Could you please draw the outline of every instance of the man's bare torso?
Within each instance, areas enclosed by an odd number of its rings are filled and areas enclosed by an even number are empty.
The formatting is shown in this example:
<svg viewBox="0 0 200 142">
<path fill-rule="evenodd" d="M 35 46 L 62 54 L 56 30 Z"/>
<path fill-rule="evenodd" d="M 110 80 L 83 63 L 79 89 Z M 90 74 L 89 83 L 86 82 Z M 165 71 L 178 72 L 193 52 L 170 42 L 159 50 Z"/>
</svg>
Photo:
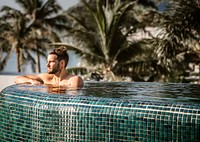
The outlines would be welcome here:
<svg viewBox="0 0 200 142">
<path fill-rule="evenodd" d="M 44 84 L 49 85 L 47 84 L 62 86 L 70 87 L 73 86 L 73 82 L 75 81 L 72 81 L 78 77 L 74 75 L 65 74 L 67 75 L 63 76 L 63 79 L 59 79 L 57 78 L 52 74 L 44 73 L 46 74 L 41 74 L 39 77 L 42 79 L 43 83 Z"/>
</svg>

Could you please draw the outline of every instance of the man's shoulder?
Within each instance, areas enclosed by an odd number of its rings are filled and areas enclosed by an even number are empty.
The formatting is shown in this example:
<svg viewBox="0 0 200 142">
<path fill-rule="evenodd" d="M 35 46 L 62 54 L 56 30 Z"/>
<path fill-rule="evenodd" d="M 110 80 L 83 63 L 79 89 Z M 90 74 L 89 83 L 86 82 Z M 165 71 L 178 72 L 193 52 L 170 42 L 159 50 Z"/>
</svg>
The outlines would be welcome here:
<svg viewBox="0 0 200 142">
<path fill-rule="evenodd" d="M 38 75 L 39 77 L 44 79 L 44 78 L 48 79 L 46 78 L 52 78 L 54 76 L 52 74 L 44 73 Z"/>
<path fill-rule="evenodd" d="M 77 87 L 82 88 L 84 83 L 83 84 L 83 80 L 82 77 L 81 77 L 77 75 L 69 75 L 68 78 L 68 82 L 71 87 Z"/>
<path fill-rule="evenodd" d="M 82 84 L 83 80 L 82 77 L 81 77 L 77 75 L 69 75 L 67 78 L 68 81 L 73 82 L 81 82 Z"/>
<path fill-rule="evenodd" d="M 40 73 L 42 74 L 38 74 L 38 76 L 49 76 L 51 74 L 45 73 Z"/>
<path fill-rule="evenodd" d="M 80 76 L 76 75 L 74 75 L 70 74 L 70 76 L 69 74 L 67 78 L 70 80 L 71 79 L 82 79 Z"/>
</svg>

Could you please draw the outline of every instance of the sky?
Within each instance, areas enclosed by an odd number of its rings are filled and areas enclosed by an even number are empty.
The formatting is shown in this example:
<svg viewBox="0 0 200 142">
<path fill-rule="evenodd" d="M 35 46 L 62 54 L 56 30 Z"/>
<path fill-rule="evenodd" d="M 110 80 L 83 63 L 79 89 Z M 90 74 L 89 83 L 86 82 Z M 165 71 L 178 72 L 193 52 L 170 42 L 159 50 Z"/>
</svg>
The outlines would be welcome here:
<svg viewBox="0 0 200 142">
<path fill-rule="evenodd" d="M 57 0 L 58 2 L 64 10 L 66 10 L 70 7 L 74 5 L 80 1 L 78 0 Z M 2 7 L 4 5 L 8 5 L 14 8 L 19 8 L 19 7 L 15 2 L 15 0 L 0 0 L 0 7 Z"/>
<path fill-rule="evenodd" d="M 13 54 L 11 58 L 8 61 L 5 68 L 2 72 L 3 73 L 7 73 L 11 74 L 13 73 L 17 73 L 16 56 L 16 54 Z M 78 0 L 57 0 L 60 5 L 63 9 L 64 10 L 66 10 L 72 6 L 78 3 L 80 1 Z M 69 60 L 68 67 L 75 67 L 79 64 L 80 60 L 78 57 L 79 56 L 74 55 L 71 51 L 69 54 Z M 15 0 L 0 0 L 0 9 L 5 5 L 9 6 L 13 8 L 19 9 L 19 7 L 15 2 Z M 46 59 L 41 59 L 41 70 L 42 72 L 46 72 Z M 30 65 L 29 64 L 26 68 L 26 69 L 25 73 L 30 74 L 28 73 L 32 73 L 32 71 Z"/>
</svg>

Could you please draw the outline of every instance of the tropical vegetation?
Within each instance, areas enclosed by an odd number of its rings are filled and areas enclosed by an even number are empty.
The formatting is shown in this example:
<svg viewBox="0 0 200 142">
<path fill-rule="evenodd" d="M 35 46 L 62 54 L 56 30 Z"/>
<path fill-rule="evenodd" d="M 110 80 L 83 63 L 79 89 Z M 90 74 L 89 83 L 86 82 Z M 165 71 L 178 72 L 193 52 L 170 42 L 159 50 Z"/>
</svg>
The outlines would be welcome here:
<svg viewBox="0 0 200 142">
<path fill-rule="evenodd" d="M 16 0 L 16 3 L 20 5 L 21 9 L 20 10 L 7 6 L 3 6 L 1 10 L 2 14 L 0 20 L 0 32 L 1 30 L 0 37 L 1 43 L 0 47 L 2 56 L 1 57 L 1 66 L 0 70 L 4 69 L 6 62 L 15 51 L 17 55 L 17 64 L 18 72 L 23 72 L 23 66 L 26 66 L 29 61 L 32 65 L 32 68 L 35 73 L 36 69 L 37 64 L 37 72 L 40 72 L 40 55 L 46 58 L 47 43 L 61 41 L 59 36 L 56 30 L 60 32 L 66 29 L 65 22 L 66 24 L 66 19 L 64 15 L 60 14 L 62 9 L 56 1 L 57 0 L 50 0 L 46 1 L 40 0 Z M 34 53 L 36 53 L 37 57 L 35 59 Z"/>
<path fill-rule="evenodd" d="M 66 37 L 74 40 L 73 44 L 75 47 L 70 46 L 85 60 L 85 66 L 90 67 L 96 71 L 109 69 L 114 75 L 124 77 L 130 77 L 132 81 L 155 81 L 178 82 L 183 82 L 186 74 L 192 70 L 189 65 L 198 63 L 199 57 L 196 48 L 194 53 L 194 47 L 199 47 L 199 41 L 194 42 L 194 39 L 198 39 L 199 34 L 197 21 L 199 21 L 198 15 L 199 9 L 198 0 L 189 2 L 185 0 L 173 1 L 124 1 L 117 0 L 115 1 L 106 1 L 97 0 L 96 2 L 81 0 L 82 4 L 76 6 L 68 10 L 67 13 L 68 18 L 72 21 L 68 33 Z M 147 38 L 137 38 L 138 33 L 143 32 L 149 35 Z M 159 34 L 156 37 L 151 31 L 147 31 L 150 26 L 153 30 L 158 29 Z M 157 6 L 162 3 L 166 6 L 164 11 L 160 11 Z M 79 13 L 83 13 L 80 16 Z"/>
<path fill-rule="evenodd" d="M 143 3 L 140 1 L 127 1 L 123 2 L 119 0 L 111 1 L 105 1 L 99 0 L 95 2 L 87 2 L 83 0 L 82 3 L 84 5 L 77 6 L 67 11 L 67 15 L 71 22 L 68 32 L 67 37 L 73 39 L 75 48 L 74 48 L 80 55 L 85 62 L 84 66 L 88 66 L 95 70 L 103 71 L 108 69 L 113 72 L 114 75 L 118 76 L 131 77 L 132 80 L 137 81 L 144 81 L 145 76 L 148 76 L 150 78 L 154 71 L 158 71 L 162 69 L 151 65 L 156 64 L 157 60 L 154 56 L 154 47 L 149 44 L 153 41 L 150 39 L 145 39 L 131 40 L 131 36 L 139 31 L 144 31 L 146 27 L 147 27 L 154 23 L 154 19 L 147 20 L 142 16 L 150 16 L 152 11 L 156 11 L 156 6 L 151 3 Z M 146 10 L 142 9 L 146 8 Z M 78 13 L 82 13 L 81 15 Z"/>
<path fill-rule="evenodd" d="M 86 71 L 102 74 L 110 73 L 114 79 L 112 81 L 129 79 L 131 81 L 154 81 L 177 82 L 186 82 L 185 77 L 191 74 L 193 70 L 192 66 L 199 64 L 200 47 L 199 42 L 200 30 L 198 21 L 200 20 L 199 12 L 200 10 L 199 0 L 173 0 L 169 1 L 165 0 L 139 0 L 135 1 L 129 0 L 125 1 L 119 0 L 82 0 L 76 5 L 72 7 L 63 13 L 61 13 L 62 9 L 54 0 L 48 0 L 45 2 L 41 0 L 16 0 L 17 3 L 21 5 L 22 10 L 18 10 L 4 6 L 2 9 L 3 14 L 0 19 L 0 48 L 0 53 L 1 71 L 12 52 L 16 51 L 18 59 L 18 63 L 19 73 L 21 70 L 21 66 L 26 64 L 27 61 L 32 63 L 34 68 L 35 63 L 39 63 L 40 55 L 45 56 L 45 51 L 47 48 L 46 43 L 55 43 L 52 45 L 65 45 L 81 57 L 81 67 L 70 69 L 67 71 L 82 70 L 85 74 Z M 32 55 L 33 50 L 38 56 L 37 61 Z"/>
<path fill-rule="evenodd" d="M 184 0 L 180 0 L 176 1 L 171 1 L 167 10 L 158 17 L 163 20 L 157 25 L 161 30 L 163 34 L 162 38 L 156 40 L 156 45 L 155 43 L 157 53 L 157 57 L 159 61 L 159 64 L 161 64 L 167 68 L 173 81 L 177 80 L 178 77 L 182 77 L 182 81 L 186 81 L 184 76 L 189 76 L 194 69 L 194 65 L 199 65 L 200 61 L 200 26 L 198 21 L 200 20 L 200 14 L 199 16 L 200 9 L 199 0 L 194 0 L 190 1 Z M 196 74 L 199 76 L 199 73 Z"/>
</svg>

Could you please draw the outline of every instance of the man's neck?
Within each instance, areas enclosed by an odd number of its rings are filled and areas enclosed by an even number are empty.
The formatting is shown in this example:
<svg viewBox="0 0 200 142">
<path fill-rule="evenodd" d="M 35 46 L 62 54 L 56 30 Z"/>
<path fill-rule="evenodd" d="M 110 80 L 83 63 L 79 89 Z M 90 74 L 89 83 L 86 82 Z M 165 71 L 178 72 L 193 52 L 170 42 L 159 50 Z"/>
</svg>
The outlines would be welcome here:
<svg viewBox="0 0 200 142">
<path fill-rule="evenodd" d="M 55 73 L 57 74 L 54 74 L 53 78 L 54 78 L 56 82 L 60 82 L 64 79 L 66 78 L 67 74 L 65 70 L 60 70 L 62 71 Z"/>
</svg>

